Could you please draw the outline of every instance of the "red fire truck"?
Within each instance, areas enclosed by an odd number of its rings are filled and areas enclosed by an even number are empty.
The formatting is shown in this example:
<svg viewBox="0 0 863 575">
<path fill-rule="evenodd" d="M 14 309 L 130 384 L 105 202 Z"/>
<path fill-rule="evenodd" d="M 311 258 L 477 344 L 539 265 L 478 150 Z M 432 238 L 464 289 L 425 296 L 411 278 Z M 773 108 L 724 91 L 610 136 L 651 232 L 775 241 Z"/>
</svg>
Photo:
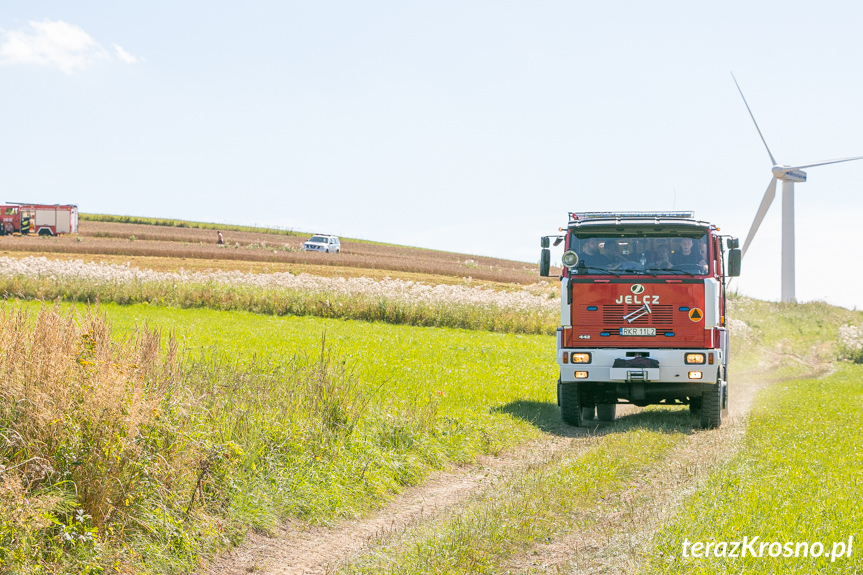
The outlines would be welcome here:
<svg viewBox="0 0 863 575">
<path fill-rule="evenodd" d="M 704 429 L 719 427 L 728 410 L 727 370 L 729 343 L 726 327 L 725 278 L 739 275 L 741 258 L 738 239 L 719 235 L 719 228 L 707 222 L 695 220 L 692 212 L 572 212 L 564 235 L 542 237 L 540 275 L 549 276 L 551 239 L 556 246 L 565 241 L 561 279 L 561 326 L 557 331 L 557 360 L 559 365 L 558 400 L 563 420 L 570 425 L 585 426 L 596 417 L 601 421 L 613 421 L 618 403 L 688 405 Z"/>
<path fill-rule="evenodd" d="M 0 235 L 13 234 L 17 233 L 22 234 L 56 235 L 66 233 L 77 233 L 78 225 L 78 205 L 51 205 L 11 203 L 6 205 L 0 205 Z"/>
</svg>

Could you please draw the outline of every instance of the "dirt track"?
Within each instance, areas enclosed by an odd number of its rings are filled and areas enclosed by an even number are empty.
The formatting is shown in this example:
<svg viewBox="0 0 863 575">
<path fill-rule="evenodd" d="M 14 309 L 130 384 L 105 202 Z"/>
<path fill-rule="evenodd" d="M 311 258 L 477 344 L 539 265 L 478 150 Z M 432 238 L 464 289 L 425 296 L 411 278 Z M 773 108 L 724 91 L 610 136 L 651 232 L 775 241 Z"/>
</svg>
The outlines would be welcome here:
<svg viewBox="0 0 863 575">
<path fill-rule="evenodd" d="M 546 462 L 558 450 L 586 451 L 596 443 L 601 435 L 589 435 L 586 430 L 572 430 L 573 437 L 548 437 L 534 442 L 517 453 L 484 458 L 477 464 L 437 474 L 424 484 L 406 491 L 382 510 L 365 519 L 347 522 L 332 528 L 312 527 L 296 523 L 285 524 L 274 538 L 254 534 L 239 548 L 219 558 L 206 571 L 207 575 L 236 575 L 253 572 L 269 575 L 305 575 L 330 573 L 341 564 L 371 549 L 384 535 L 398 537 L 398 532 L 415 523 L 427 520 L 459 504 L 482 489 L 492 489 L 499 480 L 528 465 Z M 639 482 L 604 502 L 595 527 L 587 531 L 571 534 L 513 559 L 505 572 L 520 573 L 532 570 L 585 573 L 628 573 L 636 564 L 638 554 L 653 532 L 714 468 L 732 455 L 745 429 L 746 417 L 757 387 L 740 387 L 732 404 L 733 416 L 720 430 L 694 433 L 669 458 L 664 466 L 641 478 Z M 622 505 L 626 512 L 612 511 Z"/>
<path fill-rule="evenodd" d="M 332 528 L 312 527 L 294 523 L 285 524 L 275 538 L 254 534 L 239 548 L 215 561 L 205 573 L 209 575 L 236 575 L 253 572 L 269 575 L 301 575 L 326 573 L 368 548 L 384 535 L 390 535 L 417 522 L 426 520 L 458 504 L 477 491 L 493 487 L 498 480 L 522 467 L 547 461 L 550 456 L 560 449 L 588 449 L 595 443 L 583 430 L 573 430 L 574 438 L 558 437 L 532 442 L 513 454 L 483 458 L 476 464 L 436 474 L 421 486 L 410 489 L 400 495 L 385 508 L 365 519 L 347 522 Z"/>
<path fill-rule="evenodd" d="M 741 375 L 730 387 L 730 416 L 719 430 L 695 431 L 664 460 L 663 464 L 611 497 L 607 497 L 596 511 L 595 522 L 590 529 L 571 533 L 512 558 L 501 573 L 561 573 L 594 574 L 632 573 L 637 570 L 657 529 L 667 521 L 714 470 L 732 457 L 740 445 L 755 395 L 769 383 L 745 383 L 751 379 Z M 331 528 L 313 527 L 295 523 L 285 524 L 274 538 L 254 534 L 239 548 L 219 558 L 210 565 L 205 575 L 236 575 L 253 572 L 269 575 L 305 575 L 330 573 L 346 562 L 372 549 L 385 536 L 390 542 L 415 523 L 426 521 L 447 510 L 455 509 L 472 495 L 494 487 L 496 483 L 528 465 L 544 464 L 559 450 L 586 451 L 602 439 L 603 431 L 561 427 L 564 437 L 549 435 L 520 448 L 517 453 L 484 458 L 476 464 L 436 474 L 422 485 L 404 492 L 383 509 L 364 519 L 347 522 Z M 804 361 L 812 375 L 823 373 L 830 366 Z M 781 353 L 767 353 L 764 364 L 779 363 Z M 619 416 L 636 410 L 625 405 Z"/>
</svg>

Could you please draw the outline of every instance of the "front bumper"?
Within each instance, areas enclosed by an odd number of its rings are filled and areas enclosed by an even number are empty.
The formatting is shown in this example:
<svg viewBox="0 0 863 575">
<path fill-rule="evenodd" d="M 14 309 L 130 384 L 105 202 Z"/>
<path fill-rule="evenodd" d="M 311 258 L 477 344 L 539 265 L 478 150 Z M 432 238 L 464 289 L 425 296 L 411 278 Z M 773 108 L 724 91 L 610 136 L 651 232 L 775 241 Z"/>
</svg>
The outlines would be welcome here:
<svg viewBox="0 0 863 575">
<path fill-rule="evenodd" d="M 719 349 L 628 349 L 566 349 L 558 350 L 558 363 L 560 367 L 561 382 L 633 382 L 644 383 L 648 389 L 651 383 L 681 383 L 716 382 L 719 376 L 720 366 L 725 362 Z M 649 359 L 658 361 L 658 367 L 613 367 L 616 359 L 631 359 L 635 354 L 648 354 Z M 714 364 L 686 364 L 684 358 L 687 353 L 714 354 Z M 575 353 L 586 352 L 591 354 L 591 363 L 562 363 L 563 352 Z M 702 372 L 702 377 L 693 379 L 689 377 L 690 372 Z M 586 377 L 576 378 L 575 371 L 588 373 Z"/>
</svg>

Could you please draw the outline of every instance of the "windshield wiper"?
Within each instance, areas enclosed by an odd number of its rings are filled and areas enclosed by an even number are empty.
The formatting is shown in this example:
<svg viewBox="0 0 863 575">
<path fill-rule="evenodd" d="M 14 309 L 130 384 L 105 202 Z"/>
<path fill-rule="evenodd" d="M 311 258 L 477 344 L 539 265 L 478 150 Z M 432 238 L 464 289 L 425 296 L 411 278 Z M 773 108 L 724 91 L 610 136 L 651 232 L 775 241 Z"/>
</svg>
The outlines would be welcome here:
<svg viewBox="0 0 863 575">
<path fill-rule="evenodd" d="M 604 268 L 589 266 L 579 266 L 575 268 L 579 274 L 583 271 L 591 270 L 592 271 L 599 272 L 603 274 L 607 274 L 614 275 L 618 278 L 620 274 L 608 269 Z"/>
<path fill-rule="evenodd" d="M 694 276 L 697 274 L 690 272 L 677 268 L 672 268 L 668 270 L 665 271 L 669 271 L 671 273 L 678 273 L 685 274 L 690 276 Z"/>
<path fill-rule="evenodd" d="M 615 270 L 623 273 L 640 274 L 647 274 L 649 270 L 649 269 L 645 268 L 641 269 L 626 268 L 622 269 L 618 268 L 619 269 Z M 650 274 L 653 275 L 657 275 L 655 274 Z"/>
</svg>

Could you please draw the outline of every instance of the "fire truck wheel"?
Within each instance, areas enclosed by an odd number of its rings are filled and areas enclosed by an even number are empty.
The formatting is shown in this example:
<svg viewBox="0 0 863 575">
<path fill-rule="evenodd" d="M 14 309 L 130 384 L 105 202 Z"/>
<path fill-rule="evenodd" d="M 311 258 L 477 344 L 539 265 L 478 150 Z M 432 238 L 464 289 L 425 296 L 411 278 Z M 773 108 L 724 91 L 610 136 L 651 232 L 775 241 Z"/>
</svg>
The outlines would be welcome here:
<svg viewBox="0 0 863 575">
<path fill-rule="evenodd" d="M 710 429 L 719 428 L 722 422 L 723 390 L 723 384 L 719 380 L 717 383 L 706 386 L 702 396 L 702 406 L 700 419 L 701 427 L 705 429 Z"/>
<path fill-rule="evenodd" d="M 599 404 L 596 406 L 597 416 L 599 421 L 606 422 L 610 422 L 615 420 L 616 414 L 616 404 Z"/>
<path fill-rule="evenodd" d="M 582 413 L 581 402 L 579 394 L 579 387 L 578 383 L 570 382 L 572 383 L 562 383 L 560 387 L 560 399 L 561 415 L 564 422 L 573 426 L 581 426 L 583 422 L 582 417 Z"/>
</svg>

